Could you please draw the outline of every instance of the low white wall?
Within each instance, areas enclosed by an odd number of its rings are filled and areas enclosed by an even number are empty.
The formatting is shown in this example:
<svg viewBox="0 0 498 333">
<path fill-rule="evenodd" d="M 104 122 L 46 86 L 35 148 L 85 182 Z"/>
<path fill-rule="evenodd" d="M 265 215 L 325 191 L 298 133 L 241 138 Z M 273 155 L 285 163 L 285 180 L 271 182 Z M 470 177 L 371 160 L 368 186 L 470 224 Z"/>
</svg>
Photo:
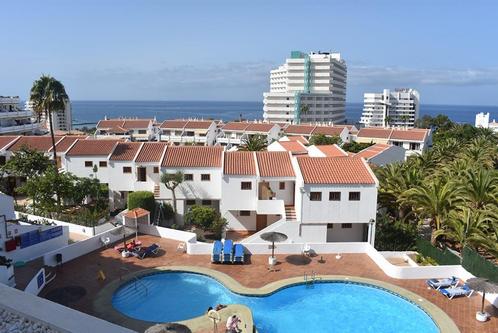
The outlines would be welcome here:
<svg viewBox="0 0 498 333">
<path fill-rule="evenodd" d="M 55 330 L 65 333 L 82 333 L 95 332 L 118 333 L 132 333 L 136 332 L 75 310 L 22 291 L 12 288 L 0 284 L 0 307 L 27 319 L 46 325 Z"/>
<path fill-rule="evenodd" d="M 79 242 L 74 243 L 47 253 L 43 256 L 44 258 L 44 264 L 52 267 L 57 265 L 56 258 L 56 254 L 62 254 L 62 263 L 65 263 L 83 255 L 89 253 L 102 247 L 102 239 L 109 238 L 111 243 L 115 242 L 122 239 L 123 235 L 120 231 L 122 227 L 117 227 Z M 126 235 L 130 235 L 133 233 L 130 229 Z"/>
<path fill-rule="evenodd" d="M 175 240 L 186 243 L 187 247 L 187 254 L 210 254 L 212 251 L 212 244 L 197 242 L 197 236 L 195 233 L 178 230 L 151 225 L 139 225 L 139 232 L 146 234 Z"/>
<path fill-rule="evenodd" d="M 41 268 L 35 275 L 31 280 L 26 287 L 24 291 L 31 294 L 38 295 L 39 293 L 43 288 L 46 284 L 46 280 L 45 269 Z"/>
</svg>

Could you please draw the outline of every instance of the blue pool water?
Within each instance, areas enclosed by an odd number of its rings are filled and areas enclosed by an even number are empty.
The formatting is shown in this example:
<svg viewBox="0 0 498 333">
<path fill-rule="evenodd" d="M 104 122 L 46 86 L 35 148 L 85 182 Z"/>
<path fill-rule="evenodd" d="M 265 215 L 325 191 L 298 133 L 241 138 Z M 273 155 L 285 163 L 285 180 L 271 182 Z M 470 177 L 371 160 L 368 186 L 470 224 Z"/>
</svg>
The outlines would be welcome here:
<svg viewBox="0 0 498 333">
<path fill-rule="evenodd" d="M 428 333 L 439 332 L 438 328 L 429 316 L 418 307 L 404 299 L 383 290 L 365 285 L 335 282 L 327 283 L 315 283 L 312 287 L 301 285 L 285 288 L 271 295 L 263 297 L 242 296 L 234 293 L 212 278 L 203 275 L 188 273 L 162 273 L 145 276 L 139 280 L 143 283 L 129 283 L 118 289 L 112 300 L 113 306 L 119 311 L 132 318 L 154 322 L 170 322 L 188 319 L 204 314 L 208 307 L 220 304 L 244 304 L 251 308 L 257 328 L 260 333 L 333 332 L 420 333 Z M 144 284 L 148 291 L 146 297 Z"/>
</svg>

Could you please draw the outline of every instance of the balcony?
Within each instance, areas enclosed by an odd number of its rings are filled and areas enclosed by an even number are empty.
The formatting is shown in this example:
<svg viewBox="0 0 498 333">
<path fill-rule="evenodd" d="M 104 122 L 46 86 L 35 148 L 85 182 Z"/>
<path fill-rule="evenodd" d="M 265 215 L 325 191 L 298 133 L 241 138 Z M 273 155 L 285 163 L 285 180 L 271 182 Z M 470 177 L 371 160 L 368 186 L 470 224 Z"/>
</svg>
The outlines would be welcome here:
<svg viewBox="0 0 498 333">
<path fill-rule="evenodd" d="M 266 215 L 276 215 L 285 216 L 285 208 L 284 201 L 282 200 L 258 200 L 257 202 L 257 206 L 256 210 L 257 214 Z"/>
<path fill-rule="evenodd" d="M 28 110 L 23 110 L 21 111 L 6 111 L 0 112 L 0 119 L 23 118 L 28 118 L 33 116 L 33 112 Z"/>
<path fill-rule="evenodd" d="M 33 124 L 28 124 L 13 126 L 4 127 L 0 127 L 0 134 L 15 133 L 22 132 L 26 132 L 38 130 L 40 128 L 40 124 L 38 123 L 31 123 Z"/>
</svg>

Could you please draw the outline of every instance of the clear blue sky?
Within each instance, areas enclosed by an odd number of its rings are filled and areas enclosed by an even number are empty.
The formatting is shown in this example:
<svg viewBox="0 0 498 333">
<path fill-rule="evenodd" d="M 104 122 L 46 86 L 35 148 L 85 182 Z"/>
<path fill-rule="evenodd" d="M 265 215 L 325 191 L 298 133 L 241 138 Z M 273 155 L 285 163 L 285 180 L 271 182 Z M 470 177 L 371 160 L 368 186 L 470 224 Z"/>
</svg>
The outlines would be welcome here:
<svg viewBox="0 0 498 333">
<path fill-rule="evenodd" d="M 413 87 L 420 90 L 423 103 L 498 105 L 498 1 L 437 1 L 429 0 L 407 1 L 396 0 L 388 1 L 267 1 L 203 1 L 59 0 L 27 1 L 2 1 L 0 25 L 2 47 L 0 53 L 0 95 L 19 95 L 26 98 L 33 80 L 43 73 L 50 74 L 63 81 L 72 100 L 261 100 L 263 92 L 268 89 L 269 70 L 282 63 L 292 50 L 313 51 L 340 51 L 348 66 L 348 102 L 360 102 L 364 91 L 379 91 L 384 88 Z"/>
</svg>

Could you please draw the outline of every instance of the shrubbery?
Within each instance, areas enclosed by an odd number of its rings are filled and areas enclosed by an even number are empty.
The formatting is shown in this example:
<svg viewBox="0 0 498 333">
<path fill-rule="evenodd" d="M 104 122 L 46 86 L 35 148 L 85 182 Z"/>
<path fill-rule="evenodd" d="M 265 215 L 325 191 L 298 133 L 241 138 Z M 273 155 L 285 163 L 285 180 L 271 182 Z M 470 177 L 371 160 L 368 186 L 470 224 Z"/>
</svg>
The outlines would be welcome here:
<svg viewBox="0 0 498 333">
<path fill-rule="evenodd" d="M 129 194 L 128 199 L 127 206 L 129 210 L 136 208 L 142 208 L 148 210 L 150 213 L 151 220 L 153 220 L 155 211 L 156 203 L 154 195 L 152 192 L 144 191 L 137 191 Z"/>
</svg>

